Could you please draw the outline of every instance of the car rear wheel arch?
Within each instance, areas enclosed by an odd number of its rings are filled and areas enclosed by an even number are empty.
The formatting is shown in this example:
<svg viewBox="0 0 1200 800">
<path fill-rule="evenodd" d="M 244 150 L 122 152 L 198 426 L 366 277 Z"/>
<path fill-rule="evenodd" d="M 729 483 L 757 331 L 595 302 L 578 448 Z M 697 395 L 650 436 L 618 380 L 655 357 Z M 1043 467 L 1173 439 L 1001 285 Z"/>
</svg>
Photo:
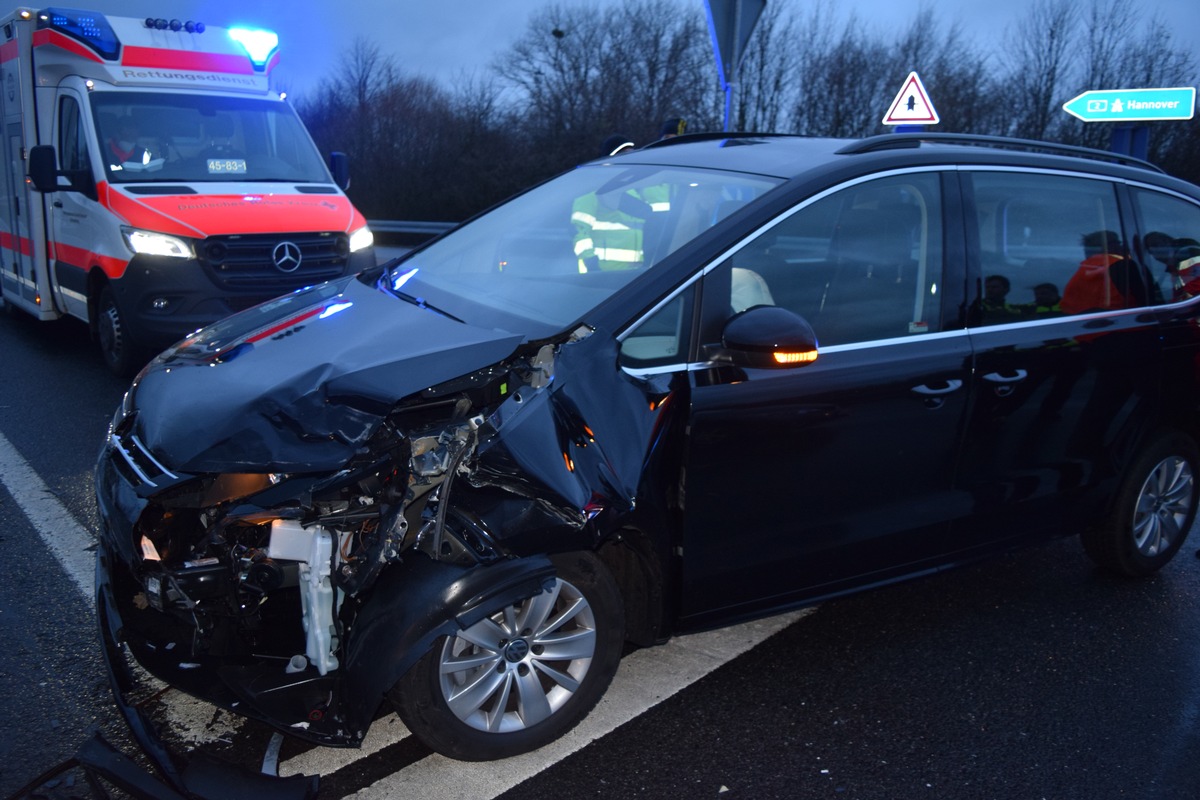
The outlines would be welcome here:
<svg viewBox="0 0 1200 800">
<path fill-rule="evenodd" d="M 1084 530 L 1082 540 L 1086 552 L 1103 570 L 1129 577 L 1143 577 L 1158 571 L 1170 561 L 1181 546 L 1195 519 L 1200 492 L 1200 448 L 1192 436 L 1178 429 L 1163 429 L 1148 435 L 1123 470 L 1101 520 Z"/>
</svg>

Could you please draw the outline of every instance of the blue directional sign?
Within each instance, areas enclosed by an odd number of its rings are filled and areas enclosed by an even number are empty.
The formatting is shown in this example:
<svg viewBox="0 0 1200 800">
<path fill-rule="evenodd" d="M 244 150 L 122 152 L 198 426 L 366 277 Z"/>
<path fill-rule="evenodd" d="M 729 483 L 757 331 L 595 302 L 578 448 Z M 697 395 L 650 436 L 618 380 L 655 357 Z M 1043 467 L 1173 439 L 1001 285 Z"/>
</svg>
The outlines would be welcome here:
<svg viewBox="0 0 1200 800">
<path fill-rule="evenodd" d="M 1085 92 L 1062 105 L 1066 112 L 1086 122 L 1118 122 L 1188 120 L 1194 117 L 1196 89 L 1192 87 L 1178 88 L 1125 89 L 1117 90 L 1097 90 Z"/>
</svg>

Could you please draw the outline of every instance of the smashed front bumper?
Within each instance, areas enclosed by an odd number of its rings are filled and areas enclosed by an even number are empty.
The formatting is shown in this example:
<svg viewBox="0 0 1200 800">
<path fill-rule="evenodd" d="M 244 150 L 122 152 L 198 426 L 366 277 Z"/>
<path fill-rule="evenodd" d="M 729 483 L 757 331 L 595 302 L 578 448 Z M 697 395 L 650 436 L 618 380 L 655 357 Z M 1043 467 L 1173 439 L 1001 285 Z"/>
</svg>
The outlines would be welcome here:
<svg viewBox="0 0 1200 800">
<path fill-rule="evenodd" d="M 138 678 L 128 660 L 123 643 L 125 629 L 117 609 L 112 580 L 113 558 L 102 542 L 98 552 L 96 571 L 97 615 L 103 652 L 115 701 L 138 744 L 170 785 L 169 789 L 140 771 L 135 763 L 108 748 L 92 745 L 92 758 L 83 762 L 135 797 L 151 800 L 179 796 L 217 800 L 235 800 L 239 798 L 266 798 L 270 800 L 305 800 L 317 796 L 319 777 L 299 775 L 281 778 L 251 771 L 239 765 L 219 761 L 210 757 L 186 758 L 170 750 L 151 721 L 136 702 Z"/>
<path fill-rule="evenodd" d="M 208 774 L 170 751 L 136 703 L 136 680 L 130 658 L 155 677 L 188 694 L 244 716 L 256 719 L 292 736 L 326 746 L 359 746 L 387 690 L 441 637 L 467 628 L 498 609 L 543 591 L 554 582 L 555 570 L 547 556 L 535 556 L 472 566 L 437 561 L 412 550 L 381 573 L 368 598 L 355 607 L 338 650 L 337 667 L 323 674 L 311 663 L 302 669 L 288 669 L 288 660 L 277 655 L 209 655 L 196 645 L 197 633 L 180 615 L 168 613 L 147 600 L 149 575 L 139 575 L 134 530 L 147 504 L 121 475 L 110 458 L 103 454 L 97 466 L 97 497 L 104 522 L 97 560 L 97 603 L 102 639 L 117 702 L 140 744 L 177 790 L 203 797 L 191 784 Z M 269 781 L 285 794 L 257 794 L 266 797 L 309 797 L 316 789 L 316 778 L 275 779 L 230 766 L 222 767 L 236 783 Z M 299 637 L 298 648 L 304 649 L 297 597 L 281 602 L 277 616 L 266 625 Z M 202 564 L 155 570 L 163 582 L 204 586 L 211 575 Z M 223 789 L 213 797 L 239 797 Z"/>
</svg>

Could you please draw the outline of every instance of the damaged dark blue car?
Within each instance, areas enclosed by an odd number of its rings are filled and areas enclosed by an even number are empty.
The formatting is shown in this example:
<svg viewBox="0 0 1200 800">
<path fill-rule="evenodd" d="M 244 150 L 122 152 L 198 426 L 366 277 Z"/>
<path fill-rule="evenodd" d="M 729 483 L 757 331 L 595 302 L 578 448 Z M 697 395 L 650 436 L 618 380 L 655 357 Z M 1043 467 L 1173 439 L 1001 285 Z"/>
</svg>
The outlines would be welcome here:
<svg viewBox="0 0 1200 800">
<path fill-rule="evenodd" d="M 120 695 L 126 653 L 157 677 L 191 694 L 321 745 L 357 747 L 385 701 L 424 743 L 453 758 L 482 761 L 527 752 L 561 736 L 587 714 L 608 687 L 625 648 L 924 574 L 1052 535 L 1077 534 L 1100 566 L 1129 576 L 1153 573 L 1176 553 L 1196 514 L 1200 427 L 1200 302 L 1189 282 L 1200 261 L 1200 190 L 1126 158 L 1046 144 L 950 135 L 892 135 L 856 142 L 768 136 L 696 135 L 575 169 L 512 199 L 399 260 L 363 274 L 295 292 L 207 327 L 158 356 L 136 379 L 114 419 L 95 474 L 103 530 L 98 569 L 101 626 Z"/>
</svg>

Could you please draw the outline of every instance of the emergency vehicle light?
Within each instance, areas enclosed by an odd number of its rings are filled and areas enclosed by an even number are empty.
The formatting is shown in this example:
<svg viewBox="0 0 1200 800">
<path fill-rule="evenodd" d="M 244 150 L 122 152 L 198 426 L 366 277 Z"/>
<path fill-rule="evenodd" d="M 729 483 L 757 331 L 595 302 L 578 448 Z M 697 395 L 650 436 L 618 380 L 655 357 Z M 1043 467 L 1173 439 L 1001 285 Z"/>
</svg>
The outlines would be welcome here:
<svg viewBox="0 0 1200 800">
<path fill-rule="evenodd" d="M 121 44 L 105 16 L 93 12 L 62 8 L 47 8 L 39 13 L 37 25 L 39 29 L 49 28 L 85 44 L 106 60 L 115 60 L 119 54 Z"/>
<path fill-rule="evenodd" d="M 144 22 L 145 27 L 149 29 L 164 30 L 170 30 L 174 32 L 185 31 L 188 33 L 203 33 L 206 29 L 205 23 L 199 22 L 195 22 L 190 20 L 183 22 L 177 19 L 167 20 L 163 18 L 151 18 L 147 17 Z"/>
<path fill-rule="evenodd" d="M 274 32 L 266 29 L 232 28 L 228 31 L 230 38 L 239 44 L 246 52 L 255 67 L 262 69 L 278 47 L 278 35 Z"/>
</svg>

